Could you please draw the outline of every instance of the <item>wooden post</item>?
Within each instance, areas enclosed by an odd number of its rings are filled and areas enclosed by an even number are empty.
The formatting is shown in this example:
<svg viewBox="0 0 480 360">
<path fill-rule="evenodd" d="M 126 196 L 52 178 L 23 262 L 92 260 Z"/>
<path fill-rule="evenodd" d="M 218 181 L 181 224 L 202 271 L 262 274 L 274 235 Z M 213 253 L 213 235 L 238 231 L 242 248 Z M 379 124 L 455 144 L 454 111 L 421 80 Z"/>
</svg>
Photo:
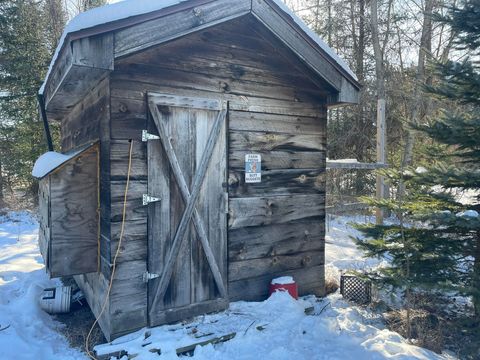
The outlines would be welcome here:
<svg viewBox="0 0 480 360">
<path fill-rule="evenodd" d="M 386 123 L 385 114 L 386 100 L 383 98 L 377 100 L 377 138 L 376 143 L 377 159 L 377 163 L 386 164 Z M 383 176 L 377 174 L 376 189 L 376 195 L 379 200 L 385 198 L 385 180 Z M 382 209 L 378 208 L 376 210 L 376 223 L 379 225 L 383 224 L 384 213 Z"/>
<path fill-rule="evenodd" d="M 374 50 L 376 74 L 377 92 L 377 138 L 376 143 L 377 159 L 377 163 L 386 163 L 386 123 L 385 119 L 386 107 L 386 101 L 385 78 L 384 59 L 385 47 L 387 43 L 387 38 L 384 39 L 383 48 L 380 44 L 378 29 L 378 0 L 373 0 L 370 2 L 371 8 L 371 21 L 372 41 Z M 383 176 L 377 175 L 376 190 L 377 199 L 381 200 L 385 198 L 385 180 Z M 384 215 L 382 209 L 377 208 L 376 213 L 376 223 L 380 225 L 383 221 Z M 388 7 L 388 23 L 390 20 L 390 16 L 392 5 L 392 0 L 390 0 Z"/>
</svg>

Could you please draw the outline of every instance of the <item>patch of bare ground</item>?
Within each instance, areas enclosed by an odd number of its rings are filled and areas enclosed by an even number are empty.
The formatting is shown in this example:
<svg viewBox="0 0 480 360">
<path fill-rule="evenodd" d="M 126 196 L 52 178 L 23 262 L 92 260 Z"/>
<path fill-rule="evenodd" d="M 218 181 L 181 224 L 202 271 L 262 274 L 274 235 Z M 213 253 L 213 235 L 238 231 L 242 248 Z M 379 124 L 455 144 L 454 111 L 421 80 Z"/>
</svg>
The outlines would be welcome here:
<svg viewBox="0 0 480 360">
<path fill-rule="evenodd" d="M 340 285 L 340 272 L 335 268 L 331 266 L 326 266 L 325 269 L 325 294 L 326 296 L 330 294 L 334 293 L 339 289 Z"/>
<path fill-rule="evenodd" d="M 73 303 L 70 312 L 65 314 L 60 314 L 54 315 L 55 320 L 59 322 L 63 325 L 59 331 L 65 336 L 71 347 L 78 349 L 85 352 L 85 344 L 88 333 L 95 320 L 95 318 L 86 300 L 81 300 L 81 303 Z M 97 324 L 92 332 L 89 342 L 89 350 L 92 351 L 94 346 L 105 343 L 106 340 L 100 328 Z M 71 278 L 66 278 L 61 280 L 64 284 L 64 285 L 76 288 L 75 281 Z"/>
<path fill-rule="evenodd" d="M 480 360 L 480 322 L 473 317 L 473 310 L 468 304 L 458 303 L 454 297 L 447 297 L 440 294 L 436 295 L 417 293 L 412 298 L 412 308 L 410 312 L 410 321 L 411 341 L 415 344 L 438 353 L 447 350 L 453 353 L 460 359 Z M 384 318 L 389 329 L 398 333 L 407 338 L 408 332 L 407 312 L 404 308 L 400 310 L 389 310 L 384 313 Z"/>
<path fill-rule="evenodd" d="M 328 295 L 336 292 L 339 288 L 339 286 L 338 281 L 332 280 L 330 279 L 326 279 L 325 284 L 325 294 Z"/>
</svg>

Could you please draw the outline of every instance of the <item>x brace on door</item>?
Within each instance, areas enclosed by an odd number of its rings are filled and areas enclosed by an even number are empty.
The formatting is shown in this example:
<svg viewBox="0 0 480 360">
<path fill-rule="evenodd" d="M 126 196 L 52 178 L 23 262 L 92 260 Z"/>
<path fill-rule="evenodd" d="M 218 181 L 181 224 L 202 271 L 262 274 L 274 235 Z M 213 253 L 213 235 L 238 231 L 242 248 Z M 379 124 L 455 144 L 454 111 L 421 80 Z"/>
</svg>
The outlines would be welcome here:
<svg viewBox="0 0 480 360">
<path fill-rule="evenodd" d="M 170 139 L 168 136 L 165 126 L 162 121 L 162 116 L 154 99 L 149 97 L 149 108 L 163 144 L 167 157 L 179 187 L 181 194 L 186 206 L 175 235 L 172 246 L 167 258 L 157 291 L 152 304 L 152 308 L 155 308 L 159 300 L 163 299 L 169 284 L 177 257 L 185 236 L 188 226 L 193 215 L 193 221 L 208 262 L 221 296 L 226 299 L 227 294 L 222 276 L 210 246 L 206 232 L 204 223 L 195 207 L 196 202 L 200 193 L 204 178 L 222 127 L 225 122 L 227 112 L 225 109 L 220 111 L 216 119 L 209 137 L 203 154 L 193 181 L 193 185 L 191 194 L 183 175 Z"/>
</svg>

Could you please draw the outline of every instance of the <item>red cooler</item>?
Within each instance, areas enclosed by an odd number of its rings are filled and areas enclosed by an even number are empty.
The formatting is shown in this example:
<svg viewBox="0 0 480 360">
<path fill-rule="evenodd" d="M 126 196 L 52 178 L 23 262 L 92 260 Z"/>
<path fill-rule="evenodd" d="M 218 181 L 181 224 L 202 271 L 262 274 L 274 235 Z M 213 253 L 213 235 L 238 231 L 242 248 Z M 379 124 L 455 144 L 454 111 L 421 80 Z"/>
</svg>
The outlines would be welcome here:
<svg viewBox="0 0 480 360">
<path fill-rule="evenodd" d="M 297 285 L 292 277 L 288 276 L 283 276 L 285 277 L 280 277 L 272 280 L 269 287 L 269 295 L 277 291 L 285 291 L 289 293 L 294 299 L 298 299 L 298 290 Z"/>
</svg>

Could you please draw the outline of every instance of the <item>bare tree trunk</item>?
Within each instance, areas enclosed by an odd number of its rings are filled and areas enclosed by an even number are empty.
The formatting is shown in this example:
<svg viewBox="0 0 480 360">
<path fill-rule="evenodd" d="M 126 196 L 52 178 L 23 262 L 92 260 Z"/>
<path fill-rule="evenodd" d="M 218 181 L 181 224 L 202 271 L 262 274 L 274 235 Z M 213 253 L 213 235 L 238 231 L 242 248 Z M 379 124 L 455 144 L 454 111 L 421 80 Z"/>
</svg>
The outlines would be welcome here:
<svg viewBox="0 0 480 360">
<path fill-rule="evenodd" d="M 315 9 L 314 14 L 315 12 L 315 16 L 314 29 L 317 34 L 321 33 L 320 32 L 320 0 L 316 0 Z"/>
<path fill-rule="evenodd" d="M 480 289 L 480 231 L 477 231 L 476 248 L 474 259 L 475 257 L 474 263 L 473 282 L 472 287 L 475 289 Z M 473 299 L 474 311 L 475 319 L 480 322 L 480 295 L 477 291 L 477 293 L 473 295 Z"/>
<path fill-rule="evenodd" d="M 333 43 L 332 42 L 332 0 L 327 0 L 327 8 L 328 20 L 327 25 L 328 29 L 327 34 L 327 40 L 329 47 L 332 47 Z"/>
<path fill-rule="evenodd" d="M 4 185 L 4 181 L 2 167 L 2 162 L 0 157 L 0 210 L 4 205 L 4 191 L 3 193 Z"/>
<path fill-rule="evenodd" d="M 365 108 L 365 89 L 366 91 L 365 82 L 365 21 L 366 17 L 365 0 L 358 0 L 358 36 L 357 47 L 355 55 L 356 69 L 356 73 L 359 82 L 362 87 L 359 94 L 360 102 L 358 106 L 358 118 L 357 123 L 360 129 L 369 129 L 371 120 L 367 118 Z M 368 155 L 370 144 L 364 139 L 358 142 L 357 155 L 360 161 L 366 162 L 370 161 Z M 357 193 L 362 193 L 364 186 L 363 181 L 356 181 L 356 187 Z"/>
<path fill-rule="evenodd" d="M 33 180 L 29 187 L 28 192 L 32 199 L 33 204 L 35 207 L 38 206 L 39 197 L 38 199 L 39 184 L 37 180 Z"/>
<path fill-rule="evenodd" d="M 402 39 L 400 35 L 400 29 L 398 26 L 396 32 L 398 40 L 398 56 L 400 64 L 401 73 L 402 75 L 405 74 L 404 61 L 403 62 L 402 45 Z"/>
<path fill-rule="evenodd" d="M 386 135 L 386 101 L 385 80 L 384 57 L 381 45 L 380 47 L 378 16 L 378 0 L 371 0 L 371 23 L 372 39 L 374 51 L 376 75 L 377 99 L 377 141 L 376 145 L 377 151 L 377 162 L 382 163 L 386 163 L 386 143 L 385 139 Z M 376 194 L 378 199 L 385 199 L 385 180 L 383 176 L 377 174 Z M 384 215 L 382 209 L 378 208 L 376 211 L 376 220 L 377 224 L 382 224 Z"/>
<path fill-rule="evenodd" d="M 61 0 L 46 0 L 46 5 L 48 21 L 48 30 L 47 34 L 49 38 L 52 48 L 56 47 L 60 38 L 62 34 L 67 21 L 67 13 L 64 2 Z"/>
<path fill-rule="evenodd" d="M 351 0 L 349 5 L 350 9 L 350 18 L 351 36 L 353 48 L 353 56 L 355 63 L 355 72 L 361 87 L 359 96 L 360 101 L 353 113 L 353 119 L 352 130 L 356 132 L 367 128 L 370 120 L 366 120 L 364 96 L 365 90 L 365 72 L 364 68 L 365 50 L 365 0 Z M 368 162 L 368 149 L 370 144 L 362 137 L 352 137 L 352 145 L 356 154 L 356 158 L 363 162 Z M 364 183 L 359 176 L 358 181 L 354 181 L 354 188 L 357 193 L 361 193 L 364 187 Z"/>
<path fill-rule="evenodd" d="M 364 69 L 365 47 L 365 0 L 359 0 L 359 22 L 358 26 L 359 28 L 358 43 L 358 47 L 356 55 L 356 62 L 357 74 L 360 84 L 364 86 Z"/>
<path fill-rule="evenodd" d="M 419 123 L 421 119 L 422 93 L 422 88 L 425 83 L 425 70 L 426 60 L 431 54 L 432 30 L 432 17 L 434 2 L 434 0 L 426 0 L 425 3 L 424 17 L 420 45 L 415 83 L 410 121 L 415 124 Z M 402 168 L 409 167 L 412 163 L 413 157 L 413 150 L 415 142 L 415 134 L 413 130 L 408 130 L 404 153 L 402 161 Z M 398 190 L 403 192 L 404 188 Z"/>
</svg>

